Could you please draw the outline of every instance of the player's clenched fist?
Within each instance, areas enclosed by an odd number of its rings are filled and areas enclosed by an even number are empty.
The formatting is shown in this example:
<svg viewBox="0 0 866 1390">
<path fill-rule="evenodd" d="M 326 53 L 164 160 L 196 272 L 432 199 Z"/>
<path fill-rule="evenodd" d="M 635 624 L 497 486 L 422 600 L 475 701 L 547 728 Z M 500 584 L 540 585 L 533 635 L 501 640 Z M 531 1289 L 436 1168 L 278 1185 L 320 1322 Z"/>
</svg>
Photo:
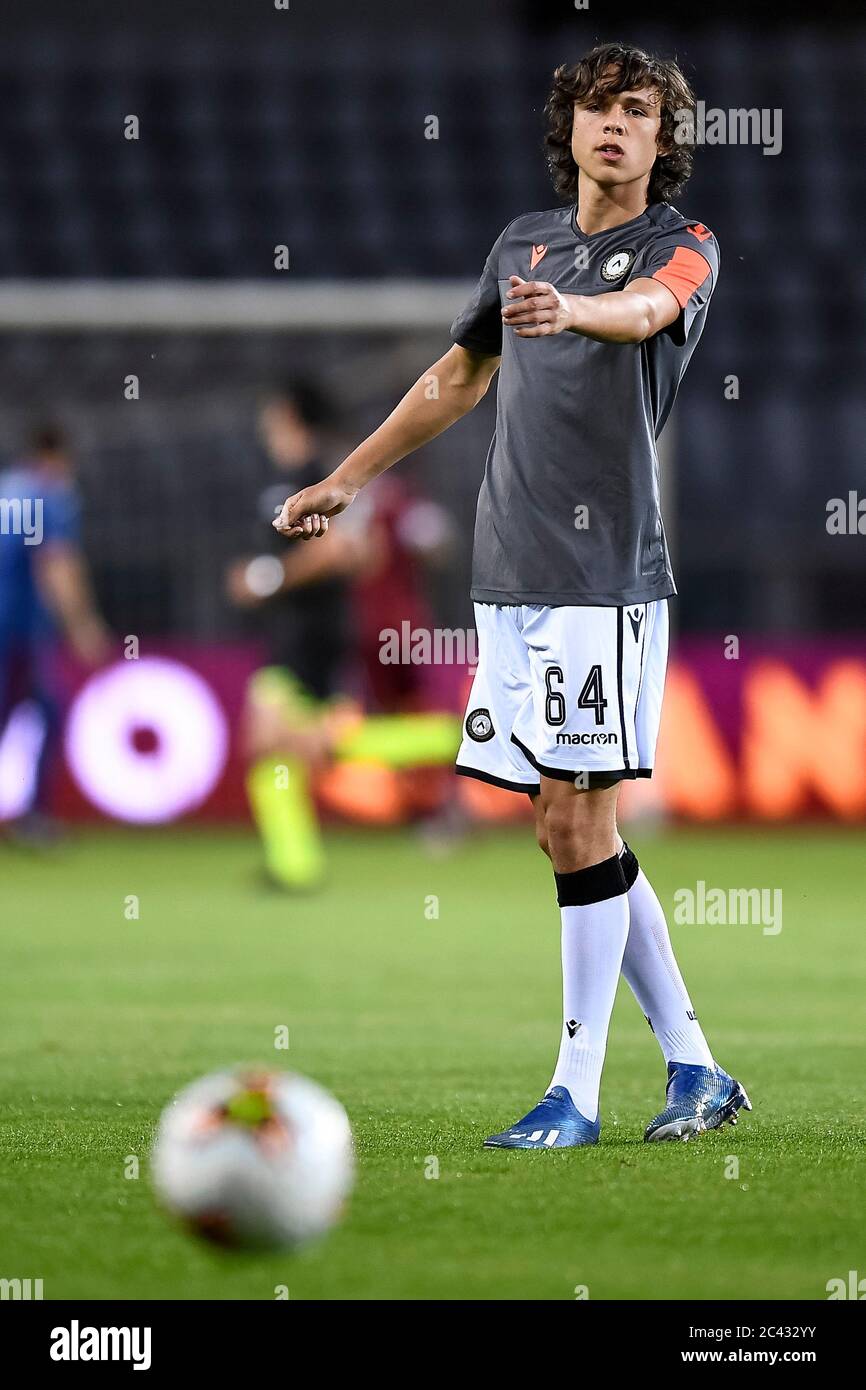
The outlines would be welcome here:
<svg viewBox="0 0 866 1390">
<path fill-rule="evenodd" d="M 287 499 L 272 525 L 279 533 L 289 539 L 319 537 L 327 534 L 329 517 L 336 515 L 345 510 L 357 494 L 357 490 L 327 479 L 320 483 L 304 489 Z"/>
<path fill-rule="evenodd" d="M 524 280 L 513 274 L 510 278 L 510 288 L 506 293 L 506 299 L 510 301 L 502 309 L 503 324 L 514 329 L 518 336 L 544 336 L 558 333 L 570 329 L 572 322 L 572 311 L 567 296 L 563 296 L 549 283 Z"/>
</svg>

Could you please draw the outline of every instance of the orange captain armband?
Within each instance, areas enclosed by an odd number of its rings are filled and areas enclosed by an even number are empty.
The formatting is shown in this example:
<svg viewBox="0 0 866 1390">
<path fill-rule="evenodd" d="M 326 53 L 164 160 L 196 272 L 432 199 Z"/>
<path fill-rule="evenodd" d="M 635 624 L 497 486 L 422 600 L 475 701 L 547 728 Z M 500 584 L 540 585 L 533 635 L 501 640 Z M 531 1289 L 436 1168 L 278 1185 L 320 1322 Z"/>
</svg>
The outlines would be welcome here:
<svg viewBox="0 0 866 1390">
<path fill-rule="evenodd" d="M 711 266 L 701 253 L 688 247 L 678 246 L 667 264 L 655 272 L 651 278 L 660 281 L 672 292 L 681 308 L 685 308 L 691 296 L 704 282 L 711 273 Z"/>
</svg>

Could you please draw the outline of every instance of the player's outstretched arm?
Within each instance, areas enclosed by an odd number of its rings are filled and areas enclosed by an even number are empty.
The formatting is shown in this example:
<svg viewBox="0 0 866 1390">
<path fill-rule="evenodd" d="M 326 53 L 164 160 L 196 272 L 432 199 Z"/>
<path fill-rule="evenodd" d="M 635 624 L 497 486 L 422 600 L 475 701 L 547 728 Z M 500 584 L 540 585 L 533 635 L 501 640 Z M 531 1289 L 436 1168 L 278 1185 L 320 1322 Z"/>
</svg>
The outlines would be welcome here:
<svg viewBox="0 0 866 1390">
<path fill-rule="evenodd" d="M 508 302 L 502 311 L 503 324 L 522 337 L 541 337 L 565 331 L 575 332 L 598 341 L 626 344 L 643 342 L 674 322 L 681 312 L 680 305 L 672 291 L 659 281 L 649 278 L 637 278 L 620 291 L 590 296 L 563 294 L 546 282 L 526 281 L 512 275 L 506 297 Z"/>
<path fill-rule="evenodd" d="M 383 424 L 358 446 L 328 478 L 289 497 L 273 525 L 286 538 L 307 538 L 325 535 L 329 519 L 345 510 L 361 488 L 401 459 L 437 436 L 471 410 L 485 394 L 499 365 L 500 357 L 472 352 L 456 344 L 418 379 Z"/>
</svg>

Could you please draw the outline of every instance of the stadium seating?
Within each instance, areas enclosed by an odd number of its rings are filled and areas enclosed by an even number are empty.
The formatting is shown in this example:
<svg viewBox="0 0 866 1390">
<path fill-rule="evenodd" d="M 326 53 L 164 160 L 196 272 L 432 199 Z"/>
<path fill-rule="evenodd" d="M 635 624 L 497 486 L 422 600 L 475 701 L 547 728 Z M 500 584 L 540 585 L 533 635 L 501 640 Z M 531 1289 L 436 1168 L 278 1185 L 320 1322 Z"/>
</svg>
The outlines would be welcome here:
<svg viewBox="0 0 866 1390">
<path fill-rule="evenodd" d="M 229 48 L 203 33 L 167 48 L 135 32 L 80 37 L 15 34 L 0 49 L 0 277 L 7 279 L 272 278 L 274 244 L 289 245 L 293 279 L 384 277 L 475 278 L 500 227 L 522 210 L 555 202 L 543 165 L 543 107 L 551 69 L 575 48 L 572 30 L 528 34 L 503 22 L 484 44 L 438 28 L 389 50 L 357 30 L 280 46 L 254 36 Z M 845 626 L 846 542 L 825 536 L 825 499 L 856 485 L 865 408 L 853 388 L 863 378 L 866 329 L 857 229 L 866 197 L 866 166 L 853 174 L 844 135 L 854 121 L 838 80 L 838 36 L 786 33 L 782 63 L 776 36 L 729 28 L 690 34 L 686 61 L 708 106 L 778 106 L 784 117 L 782 153 L 768 157 L 752 146 L 700 149 L 693 180 L 681 203 L 714 229 L 722 246 L 722 287 L 676 414 L 676 545 L 686 627 L 726 621 L 719 584 L 730 583 L 729 623 L 796 626 L 807 600 L 816 625 Z M 77 433 L 103 582 L 157 627 L 218 632 L 232 621 L 195 570 L 211 577 L 237 540 L 236 510 L 257 467 L 249 417 L 256 385 L 295 363 L 319 362 L 344 395 L 352 437 L 406 384 L 406 355 L 376 338 L 316 341 L 266 334 L 199 336 L 37 335 L 0 335 L 7 408 L 0 423 L 0 451 L 11 457 L 29 418 L 59 410 Z M 489 412 L 456 436 L 470 466 L 441 475 L 457 445 L 434 446 L 417 465 L 426 487 L 460 505 L 469 539 L 471 503 L 483 463 Z M 213 522 L 184 550 L 186 509 L 215 498 Z M 117 528 L 132 489 L 139 489 L 140 536 Z M 134 370 L 147 382 L 140 403 L 122 402 L 119 381 Z M 850 34 L 849 67 L 866 57 L 866 28 Z M 412 361 L 439 350 L 442 339 L 412 337 Z M 678 48 L 675 36 L 660 29 L 641 38 L 663 50 Z M 846 378 L 835 376 L 822 343 L 835 341 Z M 449 601 L 459 605 L 466 563 L 460 562 Z M 139 139 L 123 138 L 128 115 L 139 117 Z M 725 381 L 738 377 L 739 400 L 725 400 Z M 425 121 L 438 118 L 438 139 L 425 139 Z M 774 570 L 772 596 L 761 578 Z"/>
</svg>

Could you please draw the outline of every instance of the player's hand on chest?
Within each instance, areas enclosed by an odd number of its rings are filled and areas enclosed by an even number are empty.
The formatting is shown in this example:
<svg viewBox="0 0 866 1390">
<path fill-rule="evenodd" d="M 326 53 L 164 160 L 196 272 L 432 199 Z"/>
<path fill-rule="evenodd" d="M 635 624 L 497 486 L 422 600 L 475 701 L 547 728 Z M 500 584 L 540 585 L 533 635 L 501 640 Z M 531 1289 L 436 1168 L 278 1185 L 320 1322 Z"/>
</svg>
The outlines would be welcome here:
<svg viewBox="0 0 866 1390">
<path fill-rule="evenodd" d="M 623 287 L 630 277 L 639 249 L 626 238 L 606 237 L 596 247 L 576 242 L 573 237 L 564 237 L 555 242 L 508 247 L 502 254 L 498 281 L 502 306 L 509 302 L 506 298 L 512 276 L 518 276 L 526 281 L 547 283 L 563 294 L 593 294 L 607 292 Z"/>
</svg>

